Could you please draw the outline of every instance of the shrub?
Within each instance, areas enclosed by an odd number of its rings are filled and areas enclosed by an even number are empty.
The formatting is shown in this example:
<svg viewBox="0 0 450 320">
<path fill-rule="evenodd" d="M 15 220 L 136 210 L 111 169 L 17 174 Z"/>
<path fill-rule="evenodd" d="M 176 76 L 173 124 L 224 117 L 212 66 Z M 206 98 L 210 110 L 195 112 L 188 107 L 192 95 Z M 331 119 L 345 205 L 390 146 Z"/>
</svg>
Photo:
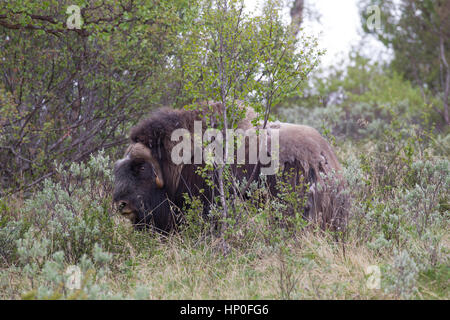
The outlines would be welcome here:
<svg viewBox="0 0 450 320">
<path fill-rule="evenodd" d="M 130 3 L 126 6 L 116 6 L 116 1 L 104 0 L 100 6 L 88 1 L 76 2 L 70 0 L 48 1 L 44 4 L 27 0 L 13 0 L 0 7 L 2 19 L 0 42 L 0 69 L 12 79 L 0 78 L 0 188 L 13 191 L 35 185 L 53 172 L 52 161 L 68 163 L 86 160 L 90 154 L 102 148 L 108 148 L 123 141 L 130 125 L 156 105 L 173 101 L 175 97 L 180 98 L 179 85 L 181 74 L 179 66 L 179 37 L 198 8 L 198 1 L 164 1 L 156 3 Z M 81 32 L 68 32 L 62 25 L 67 20 L 66 9 L 75 3 L 82 7 L 84 22 Z M 40 17 L 51 17 L 52 24 Z M 149 16 L 159 18 L 149 20 Z"/>
<path fill-rule="evenodd" d="M 113 295 L 105 280 L 110 271 L 109 266 L 112 260 L 112 255 L 106 252 L 99 246 L 95 244 L 91 253 L 92 259 L 85 254 L 81 257 L 76 265 L 67 265 L 64 260 L 65 255 L 63 251 L 57 251 L 49 256 L 49 243 L 47 239 L 35 241 L 35 237 L 30 237 L 28 233 L 25 238 L 19 241 L 18 246 L 21 261 L 24 265 L 22 269 L 23 276 L 30 282 L 33 289 L 22 294 L 22 299 L 59 299 L 63 298 L 72 299 L 108 299 L 121 297 Z M 74 287 L 67 285 L 69 277 L 73 275 L 69 270 L 76 270 L 79 283 L 76 283 Z"/>
<path fill-rule="evenodd" d="M 393 294 L 398 297 L 405 298 L 412 298 L 417 291 L 417 281 L 419 269 L 416 263 L 406 250 L 403 250 L 395 255 L 393 263 L 387 267 L 385 274 L 385 279 L 386 283 L 385 290 L 386 291 Z"/>
<path fill-rule="evenodd" d="M 23 237 L 28 228 L 27 223 L 23 220 L 19 220 L 17 221 L 6 221 L 0 224 L 0 266 L 6 265 L 5 266 L 9 265 L 17 259 L 16 244 L 17 240 Z"/>
<path fill-rule="evenodd" d="M 286 241 L 295 238 L 309 223 L 304 217 L 304 209 L 306 204 L 308 187 L 301 183 L 294 187 L 280 180 L 277 186 L 279 193 L 277 197 L 272 196 L 263 177 L 262 182 L 252 181 L 243 197 L 237 197 L 229 196 L 228 203 L 230 214 L 226 221 L 228 227 L 225 233 L 225 237 L 229 245 L 234 248 L 247 250 L 251 248 L 265 246 L 275 249 L 282 245 Z M 219 211 L 213 204 L 205 217 L 202 202 L 197 198 L 190 198 L 185 194 L 186 204 L 183 210 L 184 223 L 181 228 L 182 233 L 185 238 L 195 241 L 209 239 L 213 242 L 217 232 L 217 222 L 222 219 Z M 237 189 L 242 190 L 247 183 L 245 179 L 236 185 Z"/>
<path fill-rule="evenodd" d="M 112 235 L 113 220 L 111 218 L 112 208 L 111 204 L 112 184 L 111 161 L 103 152 L 99 152 L 96 156 L 92 156 L 87 163 L 73 163 L 67 169 L 60 164 L 56 164 L 57 175 L 54 180 L 48 179 L 44 181 L 42 190 L 34 194 L 34 196 L 26 201 L 22 213 L 29 221 L 33 228 L 33 232 L 39 233 L 40 237 L 47 240 L 51 243 L 50 254 L 59 251 L 63 251 L 66 261 L 75 263 L 85 254 L 90 254 L 96 243 L 102 244 L 106 250 L 114 249 L 114 241 Z"/>
</svg>

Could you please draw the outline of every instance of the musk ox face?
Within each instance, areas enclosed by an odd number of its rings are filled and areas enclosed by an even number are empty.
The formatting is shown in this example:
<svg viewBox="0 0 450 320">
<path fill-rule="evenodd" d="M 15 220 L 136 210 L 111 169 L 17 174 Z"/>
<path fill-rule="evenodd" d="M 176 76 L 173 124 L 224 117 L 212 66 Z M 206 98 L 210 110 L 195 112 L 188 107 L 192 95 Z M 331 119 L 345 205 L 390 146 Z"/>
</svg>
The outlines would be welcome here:
<svg viewBox="0 0 450 320">
<path fill-rule="evenodd" d="M 121 214 L 132 222 L 136 229 L 140 230 L 148 228 L 155 229 L 160 232 L 166 232 L 171 229 L 173 221 L 169 202 L 167 199 L 165 190 L 154 166 L 142 152 L 145 149 L 140 145 L 135 145 L 130 147 L 125 158 L 116 162 L 114 169 L 114 189 L 113 200 Z"/>
</svg>

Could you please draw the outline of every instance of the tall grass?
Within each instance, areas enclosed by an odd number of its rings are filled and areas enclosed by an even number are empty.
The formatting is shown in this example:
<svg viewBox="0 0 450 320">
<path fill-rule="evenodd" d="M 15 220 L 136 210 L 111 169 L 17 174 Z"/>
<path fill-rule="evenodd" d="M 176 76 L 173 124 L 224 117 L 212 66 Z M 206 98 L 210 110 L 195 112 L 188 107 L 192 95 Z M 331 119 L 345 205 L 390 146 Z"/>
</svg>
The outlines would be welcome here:
<svg viewBox="0 0 450 320">
<path fill-rule="evenodd" d="M 209 222 L 199 220 L 202 205 L 193 198 L 189 208 L 183 208 L 186 220 L 180 231 L 168 236 L 136 231 L 115 213 L 111 205 L 111 175 L 112 161 L 102 152 L 85 163 L 75 164 L 68 168 L 58 167 L 58 174 L 51 180 L 47 180 L 31 197 L 9 196 L 0 199 L 0 299 L 100 299 L 117 298 L 158 299 L 449 299 L 449 197 L 450 171 L 448 158 L 434 152 L 433 139 L 427 139 L 424 133 L 394 119 L 382 128 L 376 139 L 370 136 L 362 142 L 336 140 L 336 149 L 342 161 L 352 203 L 347 228 L 338 234 L 323 230 L 303 220 L 300 211 L 302 200 L 286 195 L 282 202 L 264 198 L 264 190 L 250 188 L 251 199 L 237 204 L 237 212 L 247 212 L 230 220 L 227 238 L 231 248 L 230 254 L 223 256 Z M 77 266 L 81 272 L 81 288 L 74 290 L 67 287 L 68 266 Z M 370 265 L 380 269 L 380 289 L 373 289 L 367 284 L 371 276 L 365 272 Z M 294 214 L 282 215 L 287 203 Z"/>
</svg>

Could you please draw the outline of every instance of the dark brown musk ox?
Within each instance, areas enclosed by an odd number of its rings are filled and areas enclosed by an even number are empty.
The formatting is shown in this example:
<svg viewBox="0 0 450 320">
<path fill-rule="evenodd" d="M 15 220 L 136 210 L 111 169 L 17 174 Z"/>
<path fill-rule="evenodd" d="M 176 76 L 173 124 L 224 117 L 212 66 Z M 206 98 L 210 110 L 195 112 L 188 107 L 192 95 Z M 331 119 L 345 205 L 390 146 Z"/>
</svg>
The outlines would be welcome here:
<svg viewBox="0 0 450 320">
<path fill-rule="evenodd" d="M 204 214 L 206 214 L 214 192 L 197 172 L 205 164 L 184 163 L 176 164 L 171 159 L 172 150 L 178 142 L 170 140 L 173 130 L 183 128 L 194 134 L 194 121 L 202 121 L 204 130 L 208 127 L 215 127 L 215 120 L 204 116 L 206 113 L 220 116 L 221 104 L 208 102 L 196 110 L 177 110 L 166 108 L 159 109 L 133 128 L 130 135 L 131 143 L 126 152 L 124 158 L 116 162 L 114 169 L 115 180 L 113 199 L 122 215 L 130 219 L 136 229 L 152 228 L 164 233 L 168 232 L 176 226 L 179 218 L 173 211 L 172 206 L 183 209 L 185 192 L 190 196 L 200 196 L 204 201 Z M 268 145 L 271 145 L 271 132 L 277 131 L 279 138 L 279 174 L 269 175 L 266 180 L 271 194 L 277 195 L 277 180 L 282 179 L 287 180 L 292 186 L 308 184 L 307 193 L 307 201 L 303 214 L 306 219 L 319 222 L 322 228 L 330 227 L 335 230 L 341 229 L 346 223 L 348 204 L 339 162 L 330 145 L 315 129 L 307 126 L 276 122 L 269 122 L 267 126 L 268 134 Z M 236 178 L 248 180 L 252 178 L 258 182 L 263 166 L 247 163 L 240 165 L 232 165 L 232 171 Z M 244 130 L 255 128 L 250 121 L 255 118 L 255 113 L 248 107 L 245 116 L 237 123 L 237 128 Z M 248 159 L 248 145 L 245 150 Z M 256 165 L 256 175 L 252 176 Z"/>
</svg>

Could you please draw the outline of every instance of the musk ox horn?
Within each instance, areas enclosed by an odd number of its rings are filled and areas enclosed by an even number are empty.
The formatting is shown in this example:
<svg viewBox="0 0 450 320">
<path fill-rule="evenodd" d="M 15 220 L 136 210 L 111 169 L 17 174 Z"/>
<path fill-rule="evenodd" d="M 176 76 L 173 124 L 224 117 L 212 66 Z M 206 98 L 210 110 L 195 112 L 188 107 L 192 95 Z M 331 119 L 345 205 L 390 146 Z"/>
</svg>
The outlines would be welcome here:
<svg viewBox="0 0 450 320">
<path fill-rule="evenodd" d="M 164 184 L 163 176 L 162 175 L 162 171 L 159 164 L 154 158 L 151 153 L 150 149 L 143 144 L 139 142 L 129 146 L 125 154 L 127 157 L 127 155 L 131 157 L 132 158 L 138 158 L 143 159 L 148 162 L 151 163 L 155 171 L 156 179 L 156 184 L 158 188 L 163 188 Z"/>
</svg>

